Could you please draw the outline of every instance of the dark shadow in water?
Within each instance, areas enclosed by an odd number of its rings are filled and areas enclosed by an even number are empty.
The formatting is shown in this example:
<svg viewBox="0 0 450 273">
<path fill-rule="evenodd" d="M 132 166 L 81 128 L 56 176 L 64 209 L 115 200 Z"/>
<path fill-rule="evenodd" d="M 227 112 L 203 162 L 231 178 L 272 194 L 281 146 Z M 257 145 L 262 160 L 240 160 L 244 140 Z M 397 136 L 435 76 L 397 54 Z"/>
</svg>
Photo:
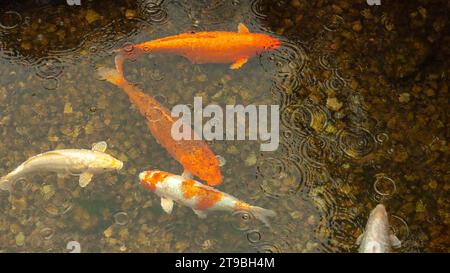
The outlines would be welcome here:
<svg viewBox="0 0 450 273">
<path fill-rule="evenodd" d="M 25 1 L 3 1 L 0 5 L 0 48 L 7 60 L 23 63 L 33 63 L 39 60 L 62 56 L 73 58 L 80 54 L 103 54 L 112 48 L 119 47 L 125 38 L 138 31 L 142 24 L 150 24 L 164 21 L 167 14 L 161 1 L 144 1 L 124 0 L 112 1 L 106 4 L 102 1 L 83 1 L 81 6 L 69 6 L 66 1 L 37 1 L 27 0 Z M 53 62 L 62 62 L 57 60 Z"/>
<path fill-rule="evenodd" d="M 316 205 L 328 219 L 325 225 L 330 231 L 330 241 L 326 248 L 331 251 L 336 247 L 342 251 L 355 251 L 354 237 L 364 224 L 370 208 L 379 202 L 387 204 L 390 213 L 406 222 L 393 223 L 394 229 L 401 230 L 403 225 L 407 225 L 412 234 L 399 234 L 406 241 L 401 251 L 449 251 L 442 243 L 449 240 L 445 214 L 449 206 L 441 202 L 449 197 L 442 191 L 448 180 L 448 149 L 444 147 L 449 136 L 448 123 L 448 73 L 450 53 L 449 18 L 450 3 L 444 0 L 402 1 L 382 1 L 381 6 L 368 6 L 366 1 L 284 1 L 254 0 L 252 4 L 252 10 L 266 27 L 287 38 L 290 48 L 303 49 L 303 54 L 288 54 L 288 70 L 281 66 L 284 78 L 279 82 L 275 82 L 275 89 L 287 91 L 291 94 L 283 97 L 285 102 L 281 115 L 287 136 L 283 140 L 287 150 L 301 151 L 296 163 L 304 172 L 313 168 L 322 168 L 331 174 L 330 179 L 342 183 L 335 183 L 319 195 L 335 194 L 324 203 Z M 380 195 L 373 189 L 380 176 L 387 177 L 382 181 L 392 181 L 397 188 L 397 193 Z M 310 179 L 310 186 L 305 189 L 315 192 L 319 189 L 317 181 Z M 388 188 L 394 185 L 390 182 L 383 185 Z M 299 62 L 299 56 L 308 56 Z M 313 193 L 313 200 L 319 194 Z"/>
</svg>

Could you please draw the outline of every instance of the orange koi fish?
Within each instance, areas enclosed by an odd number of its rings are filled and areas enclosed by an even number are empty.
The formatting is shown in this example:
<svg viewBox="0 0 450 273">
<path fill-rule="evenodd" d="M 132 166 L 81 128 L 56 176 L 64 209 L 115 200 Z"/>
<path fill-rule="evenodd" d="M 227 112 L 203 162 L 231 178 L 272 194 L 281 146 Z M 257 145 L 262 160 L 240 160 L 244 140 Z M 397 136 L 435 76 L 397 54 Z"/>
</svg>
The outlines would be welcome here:
<svg viewBox="0 0 450 273">
<path fill-rule="evenodd" d="M 155 138 L 169 153 L 172 157 L 182 164 L 185 172 L 194 175 L 200 179 L 206 181 L 208 185 L 219 185 L 222 181 L 222 177 L 218 160 L 213 152 L 205 142 L 200 140 L 194 140 L 195 131 L 191 130 L 191 140 L 174 140 L 171 134 L 171 130 L 172 126 L 177 120 L 171 117 L 170 111 L 159 103 L 154 99 L 135 86 L 129 83 L 114 69 L 101 68 L 97 71 L 103 79 L 121 88 L 128 96 L 132 103 L 136 105 L 142 115 L 146 117 L 148 127 Z"/>
<path fill-rule="evenodd" d="M 231 63 L 230 69 L 237 69 L 241 67 L 253 56 L 278 48 L 282 44 L 279 40 L 273 37 L 260 33 L 251 33 L 245 25 L 240 23 L 238 27 L 238 32 L 228 32 L 222 31 L 208 32 L 188 33 L 157 39 L 117 50 L 119 53 L 116 57 L 116 67 L 119 72 L 123 74 L 123 63 L 125 59 L 134 59 L 145 53 L 166 53 L 180 55 L 185 57 L 195 64 L 216 63 Z"/>
<path fill-rule="evenodd" d="M 157 170 L 145 171 L 139 174 L 140 183 L 147 189 L 157 194 L 161 199 L 161 206 L 166 213 L 171 214 L 173 207 L 173 201 L 191 208 L 198 217 L 202 219 L 206 218 L 208 213 L 212 211 L 225 211 L 229 212 L 242 211 L 248 212 L 256 218 L 260 220 L 270 228 L 270 223 L 267 217 L 275 217 L 276 213 L 274 211 L 251 205 L 232 196 L 205 185 L 199 182 L 166 172 Z"/>
</svg>

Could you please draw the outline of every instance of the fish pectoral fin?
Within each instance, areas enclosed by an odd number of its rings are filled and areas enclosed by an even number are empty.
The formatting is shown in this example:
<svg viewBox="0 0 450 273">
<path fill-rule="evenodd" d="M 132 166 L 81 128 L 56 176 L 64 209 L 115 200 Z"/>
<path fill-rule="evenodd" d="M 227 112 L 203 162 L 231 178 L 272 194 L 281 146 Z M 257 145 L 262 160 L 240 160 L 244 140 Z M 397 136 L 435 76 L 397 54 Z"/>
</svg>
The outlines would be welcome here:
<svg viewBox="0 0 450 273">
<path fill-rule="evenodd" d="M 356 244 L 359 245 L 361 244 L 364 233 L 360 234 L 362 235 L 359 235 L 356 241 Z"/>
<path fill-rule="evenodd" d="M 207 217 L 207 213 L 205 211 L 193 209 L 194 213 L 201 219 L 205 219 Z"/>
<path fill-rule="evenodd" d="M 242 67 L 246 62 L 247 64 L 248 59 L 247 57 L 243 57 L 241 58 L 240 58 L 233 63 L 230 67 L 232 69 L 238 69 Z"/>
<path fill-rule="evenodd" d="M 104 141 L 100 141 L 102 142 L 94 143 L 92 146 L 92 150 L 95 151 L 101 152 L 105 152 L 107 148 L 107 143 Z"/>
<path fill-rule="evenodd" d="M 82 173 L 79 177 L 79 183 L 80 187 L 85 187 L 91 182 L 93 175 L 94 174 L 87 172 Z"/>
<path fill-rule="evenodd" d="M 184 170 L 181 176 L 186 179 L 193 179 L 193 177 L 192 173 L 191 173 L 188 171 Z"/>
<path fill-rule="evenodd" d="M 171 213 L 173 209 L 173 204 L 174 206 L 173 200 L 167 198 L 161 197 L 161 206 L 164 211 L 168 214 L 172 214 Z"/>
<path fill-rule="evenodd" d="M 391 246 L 395 248 L 397 248 L 401 247 L 402 242 L 401 244 L 401 242 L 395 235 L 391 234 L 390 237 Z"/>
<path fill-rule="evenodd" d="M 239 23 L 238 28 L 238 32 L 241 33 L 250 33 L 249 29 L 242 23 Z"/>
</svg>

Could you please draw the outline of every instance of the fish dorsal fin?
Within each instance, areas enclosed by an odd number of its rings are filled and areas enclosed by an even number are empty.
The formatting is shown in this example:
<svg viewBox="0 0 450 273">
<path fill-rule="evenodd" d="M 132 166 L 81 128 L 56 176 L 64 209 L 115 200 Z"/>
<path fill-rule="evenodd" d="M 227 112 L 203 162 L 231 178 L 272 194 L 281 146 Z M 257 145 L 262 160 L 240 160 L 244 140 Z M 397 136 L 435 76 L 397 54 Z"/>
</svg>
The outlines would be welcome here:
<svg viewBox="0 0 450 273">
<path fill-rule="evenodd" d="M 167 198 L 161 197 L 161 206 L 163 209 L 167 214 L 171 214 L 171 213 L 173 209 L 173 202 L 172 200 Z"/>
<path fill-rule="evenodd" d="M 242 23 L 239 23 L 238 28 L 238 32 L 241 33 L 250 33 L 249 29 Z"/>
<path fill-rule="evenodd" d="M 80 187 L 84 187 L 83 188 L 87 186 L 91 181 L 93 176 L 93 174 L 88 172 L 85 172 L 81 174 L 79 178 L 79 183 Z"/>
<path fill-rule="evenodd" d="M 96 143 L 95 142 L 92 146 L 92 150 L 95 151 L 101 152 L 105 152 L 107 148 L 107 143 L 104 141 Z"/>
</svg>

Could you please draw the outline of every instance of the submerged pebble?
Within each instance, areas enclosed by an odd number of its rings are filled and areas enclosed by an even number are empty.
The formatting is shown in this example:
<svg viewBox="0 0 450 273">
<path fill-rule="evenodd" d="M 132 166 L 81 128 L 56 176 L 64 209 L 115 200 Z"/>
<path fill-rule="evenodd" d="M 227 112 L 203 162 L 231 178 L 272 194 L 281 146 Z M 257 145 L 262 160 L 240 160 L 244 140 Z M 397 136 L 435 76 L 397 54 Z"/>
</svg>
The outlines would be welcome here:
<svg viewBox="0 0 450 273">
<path fill-rule="evenodd" d="M 16 235 L 15 239 L 16 245 L 19 246 L 23 246 L 25 243 L 25 235 L 21 232 L 20 232 Z"/>
</svg>

